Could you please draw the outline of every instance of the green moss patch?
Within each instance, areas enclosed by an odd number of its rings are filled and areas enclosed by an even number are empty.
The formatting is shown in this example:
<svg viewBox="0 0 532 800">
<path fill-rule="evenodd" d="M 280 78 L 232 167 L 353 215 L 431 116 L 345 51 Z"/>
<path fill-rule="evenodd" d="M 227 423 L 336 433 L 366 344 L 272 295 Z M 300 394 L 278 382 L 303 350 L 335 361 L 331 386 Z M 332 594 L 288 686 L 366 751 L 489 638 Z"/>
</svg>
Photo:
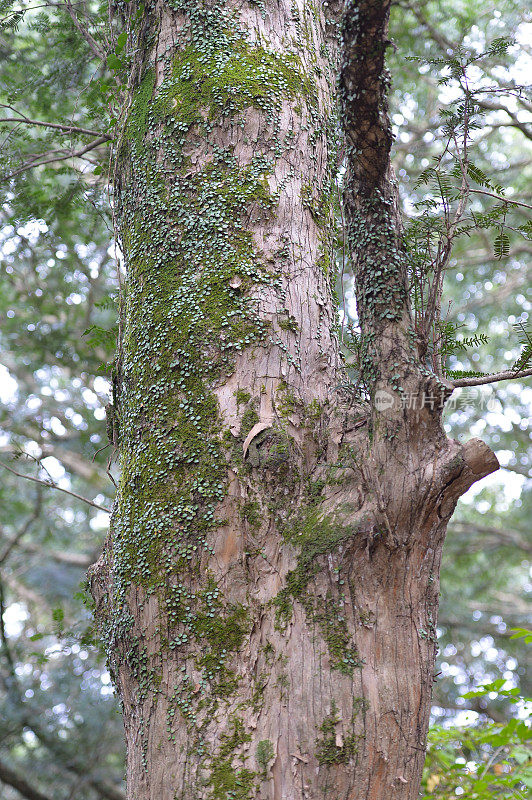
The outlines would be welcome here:
<svg viewBox="0 0 532 800">
<path fill-rule="evenodd" d="M 328 647 L 331 667 L 347 675 L 352 674 L 354 668 L 361 666 L 357 651 L 352 643 L 341 607 L 335 603 L 330 593 L 324 598 L 316 598 L 308 588 L 313 578 L 321 570 L 320 557 L 333 552 L 339 546 L 357 534 L 357 526 L 344 526 L 338 524 L 319 513 L 315 508 L 310 508 L 293 526 L 285 535 L 288 540 L 299 548 L 297 567 L 288 573 L 285 586 L 274 599 L 278 624 L 282 626 L 291 617 L 294 600 L 300 602 L 305 609 L 308 618 L 318 624 Z"/>
<path fill-rule="evenodd" d="M 235 754 L 243 745 L 251 740 L 251 735 L 246 733 L 242 721 L 233 716 L 231 733 L 222 736 L 222 742 L 218 754 L 212 760 L 210 766 L 211 772 L 208 785 L 210 789 L 209 800 L 250 800 L 255 794 L 255 784 L 256 774 L 242 765 L 235 767 L 233 762 L 239 757 Z"/>
<path fill-rule="evenodd" d="M 316 740 L 316 745 L 315 754 L 319 764 L 329 767 L 341 764 L 347 764 L 357 754 L 357 745 L 358 737 L 353 734 L 342 737 L 342 744 L 337 744 L 336 732 L 339 721 L 335 704 L 333 703 L 331 714 L 326 716 L 319 728 L 320 734 Z"/>
</svg>

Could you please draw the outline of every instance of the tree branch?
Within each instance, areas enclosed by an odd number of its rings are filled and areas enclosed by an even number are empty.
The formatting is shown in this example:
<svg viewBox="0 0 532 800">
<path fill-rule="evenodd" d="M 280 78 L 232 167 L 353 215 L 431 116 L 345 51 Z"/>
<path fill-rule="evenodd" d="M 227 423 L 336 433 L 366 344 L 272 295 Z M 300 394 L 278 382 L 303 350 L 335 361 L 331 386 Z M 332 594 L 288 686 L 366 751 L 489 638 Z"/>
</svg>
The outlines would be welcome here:
<svg viewBox="0 0 532 800">
<path fill-rule="evenodd" d="M 21 710 L 20 721 L 23 726 L 30 729 L 41 743 L 53 754 L 58 758 L 60 767 L 75 775 L 82 778 L 103 798 L 107 800 L 126 800 L 125 794 L 110 781 L 91 776 L 92 765 L 85 766 L 82 762 L 72 755 L 64 746 L 60 739 L 51 734 L 34 718 L 28 712 L 25 703 Z"/>
<path fill-rule="evenodd" d="M 476 99 L 476 102 L 478 106 L 487 110 L 497 111 L 501 111 L 507 114 L 511 120 L 510 127 L 514 127 L 521 131 L 526 138 L 532 140 L 532 131 L 528 125 L 520 121 L 516 115 L 508 108 L 502 104 L 491 103 L 488 101 Z"/>
<path fill-rule="evenodd" d="M 496 625 L 482 620 L 462 619 L 446 616 L 446 611 L 444 607 L 438 619 L 438 626 L 452 632 L 453 637 L 465 636 L 469 638 L 484 636 L 498 637 L 502 640 L 510 640 L 511 635 L 510 630 L 511 627 L 519 627 L 527 624 L 527 612 L 523 612 L 513 616 L 503 615 L 501 610 L 498 606 L 496 611 L 505 617 L 507 627 L 505 631 L 498 630 Z M 479 610 L 476 603 L 470 602 L 468 605 L 468 609 L 471 614 L 475 611 Z M 494 610 L 493 604 L 489 609 L 484 609 L 485 613 L 492 614 Z"/>
<path fill-rule="evenodd" d="M 412 323 L 407 289 L 407 263 L 402 236 L 402 226 L 396 186 L 390 160 L 393 137 L 388 111 L 389 76 L 385 64 L 385 53 L 388 46 L 388 23 L 391 0 L 347 0 L 342 28 L 343 62 L 340 72 L 340 89 L 347 158 L 344 198 L 349 250 L 352 256 L 357 305 L 362 337 L 362 352 L 361 361 L 363 377 L 372 392 L 378 389 L 389 389 L 400 380 L 404 383 L 406 374 L 412 374 L 413 348 L 407 332 Z"/>
<path fill-rule="evenodd" d="M 504 470 L 523 476 L 527 479 L 531 477 L 531 468 L 526 466 L 521 467 L 515 464 L 507 464 L 504 466 Z"/>
<path fill-rule="evenodd" d="M 526 377 L 532 376 L 532 368 L 521 370 L 522 371 L 509 370 L 493 374 L 467 378 L 463 378 L 452 380 L 454 388 L 475 386 L 488 384 L 505 380 L 519 380 Z"/>
<path fill-rule="evenodd" d="M 13 548 L 19 545 L 20 540 L 24 537 L 34 521 L 39 517 L 42 503 L 42 491 L 40 487 L 38 487 L 33 512 L 23 525 L 16 535 L 8 539 L 8 543 L 0 556 L 0 566 L 8 558 Z"/>
<path fill-rule="evenodd" d="M 13 474 L 17 476 L 44 486 L 55 489 L 75 498 L 82 501 L 95 508 L 110 514 L 111 510 L 96 503 L 74 492 L 70 491 L 58 486 L 54 483 L 45 481 L 19 472 L 6 465 L 5 463 L 0 461 L 0 465 Z"/>
<path fill-rule="evenodd" d="M 16 534 L 18 535 L 13 537 L 3 536 L 7 543 L 6 549 L 0 558 L 0 564 L 5 560 L 6 556 L 15 548 L 27 553 L 40 555 L 43 559 L 48 558 L 53 561 L 71 566 L 83 568 L 87 568 L 97 559 L 97 554 L 88 555 L 81 553 L 68 552 L 49 550 L 34 543 L 29 542 L 27 543 L 20 542 L 20 534 Z"/>
<path fill-rule="evenodd" d="M 91 35 L 87 28 L 82 25 L 78 19 L 76 14 L 72 6 L 71 0 L 66 0 L 65 4 L 69 15 L 75 27 L 88 44 L 91 51 L 96 58 L 103 60 L 105 57 L 105 52 Z"/>
<path fill-rule="evenodd" d="M 59 444 L 46 442 L 41 445 L 41 459 L 51 456 L 57 459 L 64 467 L 66 471 L 70 471 L 83 479 L 83 480 L 94 484 L 97 483 L 99 487 L 103 487 L 107 485 L 107 478 L 104 473 L 100 472 L 99 466 L 93 462 L 87 460 L 81 455 L 73 450 L 69 450 L 61 446 L 68 438 L 58 438 Z M 61 417 L 58 412 L 56 416 Z M 28 435 L 28 439 L 33 438 Z"/>
<path fill-rule="evenodd" d="M 71 125 L 65 125 L 57 123 L 44 122 L 32 119 L 25 116 L 21 112 L 9 105 L 0 104 L 0 107 L 7 108 L 20 115 L 19 117 L 12 117 L 0 118 L 0 123 L 18 123 L 27 124 L 39 127 L 44 127 L 60 131 L 66 133 L 75 133 L 97 137 L 105 135 L 101 132 Z M 109 133 L 108 138 L 111 139 L 112 137 Z"/>
<path fill-rule="evenodd" d="M 4 585 L 2 580 L 0 578 L 0 653 L 3 653 L 7 664 L 11 680 L 8 685 L 10 689 L 12 680 L 17 680 L 16 675 L 14 661 L 9 644 L 5 628 L 4 615 L 6 609 L 5 604 Z M 4 682 L 7 682 L 4 677 Z"/>
<path fill-rule="evenodd" d="M 502 197 L 496 194 L 488 192 L 484 190 L 472 189 L 468 189 L 472 193 L 484 195 L 491 197 L 501 202 L 507 203 L 511 205 L 515 205 L 529 209 L 532 209 L 532 205 L 508 198 Z"/>
<path fill-rule="evenodd" d="M 412 12 L 420 24 L 427 30 L 431 37 L 438 45 L 443 52 L 447 55 L 456 49 L 456 44 L 454 43 L 442 34 L 433 26 L 430 23 L 417 7 L 413 4 L 407 3 L 404 6 Z"/>
<path fill-rule="evenodd" d="M 388 79 L 385 67 L 385 53 L 389 43 L 387 38 L 390 0 L 379 2 L 372 0 L 347 0 L 343 29 L 344 61 L 340 74 L 345 118 L 344 124 L 346 135 L 351 180 L 355 180 L 357 191 L 369 197 L 375 189 L 383 189 L 389 175 L 390 152 L 393 140 L 387 101 Z"/>
<path fill-rule="evenodd" d="M 91 143 L 80 150 L 70 152 L 64 155 L 44 158 L 40 161 L 27 163 L 11 173 L 3 177 L 4 181 L 9 180 L 18 175 L 28 170 L 50 163 L 58 162 L 72 158 L 77 158 L 81 157 L 86 153 L 94 149 L 111 138 L 108 134 L 100 136 Z"/>
<path fill-rule="evenodd" d="M 63 742 L 42 724 L 42 709 L 32 706 L 31 702 L 23 699 L 12 655 L 10 651 L 3 620 L 4 602 L 3 585 L 0 580 L 0 643 L 6 658 L 9 671 L 9 680 L 4 673 L 0 672 L 0 680 L 18 708 L 19 724 L 30 729 L 43 745 L 60 760 L 60 766 L 78 776 L 82 776 L 87 782 L 99 795 L 107 800 L 126 800 L 124 793 L 109 781 L 92 775 L 93 764 L 86 765 L 84 761 L 72 755 Z"/>
<path fill-rule="evenodd" d="M 467 552 L 474 552 L 478 550 L 486 550 L 490 545 L 490 539 L 493 547 L 505 547 L 512 546 L 520 549 L 527 553 L 532 553 L 532 543 L 526 540 L 526 533 L 515 530 L 509 529 L 502 530 L 492 526 L 485 526 L 474 523 L 458 522 L 451 523 L 449 530 L 455 533 L 459 539 L 456 543 L 462 552 L 464 552 L 464 546 Z M 447 545 L 452 547 L 453 543 L 452 538 Z M 468 542 L 467 546 L 463 543 L 466 538 Z"/>
<path fill-rule="evenodd" d="M 490 718 L 494 723 L 503 724 L 509 720 L 506 717 L 495 709 L 489 706 L 484 707 L 480 701 L 481 698 L 469 700 L 467 705 L 459 705 L 443 699 L 442 699 L 440 703 L 436 697 L 434 700 L 434 705 L 446 710 L 464 712 L 471 711 Z"/>
<path fill-rule="evenodd" d="M 18 773 L 13 770 L 0 760 L 0 781 L 16 790 L 20 794 L 28 800 L 51 800 L 50 796 L 45 795 L 31 785 Z"/>
<path fill-rule="evenodd" d="M 427 31 L 434 42 L 446 56 L 457 51 L 459 45 L 455 42 L 451 41 L 437 30 L 417 7 L 413 4 L 406 3 L 404 7 L 408 8 L 414 15 L 418 21 Z M 510 125 L 520 130 L 528 139 L 532 139 L 532 132 L 528 124 L 520 121 L 515 113 L 511 111 L 508 107 L 498 103 L 493 103 L 475 98 L 475 103 L 486 110 L 501 111 L 507 114 L 512 121 Z M 528 111 L 532 111 L 532 105 L 524 98 L 519 95 L 520 91 L 514 82 L 503 81 L 499 76 L 497 79 L 505 87 L 499 91 L 508 91 L 514 89 L 518 94 L 517 98 L 520 104 Z M 488 68 L 487 74 L 491 76 L 491 72 Z"/>
</svg>

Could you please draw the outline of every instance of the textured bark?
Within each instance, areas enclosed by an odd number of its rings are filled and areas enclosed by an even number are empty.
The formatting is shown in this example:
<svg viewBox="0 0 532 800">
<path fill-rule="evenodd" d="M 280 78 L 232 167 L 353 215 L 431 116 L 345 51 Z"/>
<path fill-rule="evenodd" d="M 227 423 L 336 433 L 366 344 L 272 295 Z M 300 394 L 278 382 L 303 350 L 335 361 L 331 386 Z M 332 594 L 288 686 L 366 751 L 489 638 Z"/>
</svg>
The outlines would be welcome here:
<svg viewBox="0 0 532 800">
<path fill-rule="evenodd" d="M 372 402 L 363 401 L 346 382 L 335 336 L 335 303 L 330 287 L 334 227 L 332 205 L 338 132 L 334 124 L 339 8 L 331 3 L 329 19 L 311 2 L 158 2 L 144 15 L 129 14 L 133 60 L 129 116 L 121 135 L 116 174 L 119 219 L 129 275 L 113 393 L 122 473 L 108 545 L 89 576 L 112 671 L 123 706 L 128 756 L 128 797 L 137 800 L 340 800 L 412 800 L 418 796 L 433 680 L 439 565 L 446 524 L 461 493 L 498 465 L 488 448 L 476 440 L 463 446 L 446 439 L 440 421 L 442 401 L 451 390 L 415 362 L 398 214 L 389 164 L 389 139 L 382 74 L 388 8 L 382 3 L 347 4 L 343 34 L 342 95 L 349 159 L 346 207 L 363 338 L 363 369 Z M 356 92 L 371 94 L 373 81 L 376 93 L 371 102 L 356 106 Z"/>
</svg>

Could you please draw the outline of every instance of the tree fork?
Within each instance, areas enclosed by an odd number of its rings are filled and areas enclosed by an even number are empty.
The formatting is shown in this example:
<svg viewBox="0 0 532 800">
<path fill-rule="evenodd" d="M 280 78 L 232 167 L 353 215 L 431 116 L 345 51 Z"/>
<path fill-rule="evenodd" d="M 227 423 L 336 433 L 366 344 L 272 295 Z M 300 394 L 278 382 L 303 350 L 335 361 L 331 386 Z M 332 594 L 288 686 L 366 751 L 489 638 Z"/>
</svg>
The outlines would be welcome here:
<svg viewBox="0 0 532 800">
<path fill-rule="evenodd" d="M 133 59 L 129 109 L 116 159 L 117 214 L 128 273 L 115 393 L 121 475 L 107 547 L 89 575 L 97 614 L 123 710 L 128 756 L 128 797 L 137 800 L 317 800 L 323 798 L 412 800 L 418 796 L 433 680 L 439 565 L 446 525 L 459 496 L 475 481 L 498 467 L 489 449 L 476 440 L 463 446 L 446 439 L 440 423 L 440 400 L 451 390 L 418 365 L 411 339 L 405 261 L 389 161 L 390 142 L 383 65 L 388 3 L 347 3 L 340 37 L 338 3 L 328 20 L 313 2 L 156 1 L 141 14 L 129 7 L 128 47 Z M 335 92 L 340 38 L 343 42 L 341 81 L 349 164 L 346 206 L 365 349 L 364 369 L 372 404 L 345 393 L 335 331 L 335 302 L 331 289 L 335 223 L 334 206 L 338 142 Z M 358 90 L 369 100 L 356 106 Z M 416 403 L 400 402 L 407 392 Z"/>
</svg>

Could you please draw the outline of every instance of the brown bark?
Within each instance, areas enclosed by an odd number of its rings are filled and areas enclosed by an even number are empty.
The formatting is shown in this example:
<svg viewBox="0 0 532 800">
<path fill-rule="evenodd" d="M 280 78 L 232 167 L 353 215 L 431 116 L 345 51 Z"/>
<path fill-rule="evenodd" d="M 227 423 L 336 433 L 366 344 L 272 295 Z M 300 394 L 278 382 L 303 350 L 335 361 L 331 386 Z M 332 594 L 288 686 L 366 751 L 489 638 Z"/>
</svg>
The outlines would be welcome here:
<svg viewBox="0 0 532 800">
<path fill-rule="evenodd" d="M 372 403 L 347 388 L 335 336 L 335 303 L 330 289 L 336 132 L 334 128 L 337 23 L 308 2 L 156 3 L 150 14 L 132 23 L 130 46 L 134 55 L 128 123 L 122 132 L 116 172 L 122 242 L 129 270 L 115 388 L 122 474 L 106 551 L 89 576 L 112 670 L 123 705 L 128 757 L 128 797 L 137 800 L 337 800 L 412 800 L 419 795 L 434 666 L 439 564 L 446 524 L 461 493 L 498 466 L 489 449 L 475 439 L 463 446 L 446 439 L 440 422 L 441 402 L 451 389 L 419 366 L 411 339 L 405 263 L 389 162 L 389 141 L 382 74 L 387 3 L 347 4 L 344 31 L 343 102 L 350 163 L 346 205 L 362 328 L 363 368 Z M 357 107 L 359 90 L 371 100 Z"/>
</svg>

